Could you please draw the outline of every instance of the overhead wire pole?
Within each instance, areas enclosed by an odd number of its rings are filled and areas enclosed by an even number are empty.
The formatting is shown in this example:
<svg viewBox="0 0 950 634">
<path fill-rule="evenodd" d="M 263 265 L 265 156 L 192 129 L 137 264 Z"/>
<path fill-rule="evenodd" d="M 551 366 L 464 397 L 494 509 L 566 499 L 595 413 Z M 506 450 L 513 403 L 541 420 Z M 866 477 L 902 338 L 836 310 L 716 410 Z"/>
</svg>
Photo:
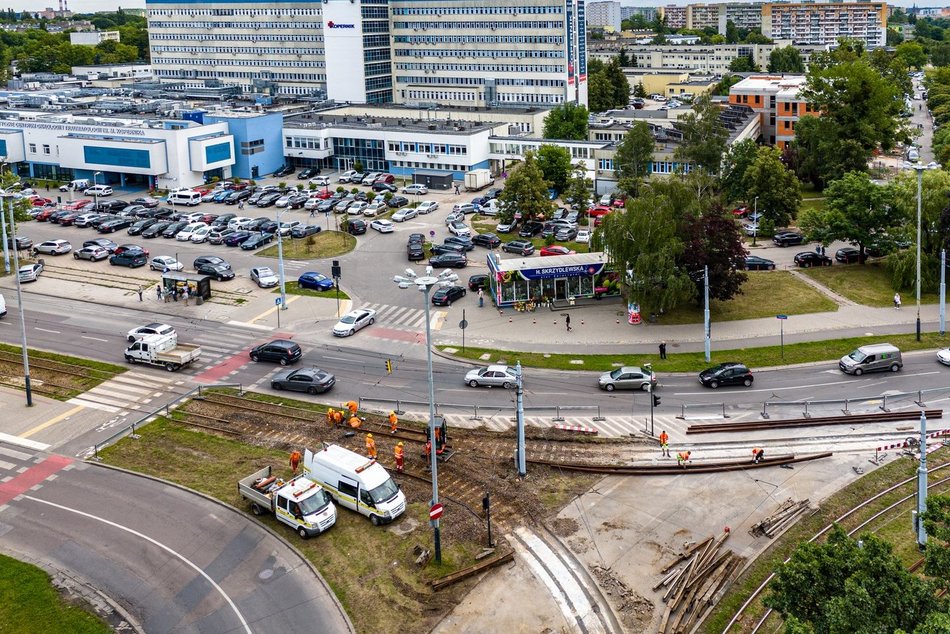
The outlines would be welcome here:
<svg viewBox="0 0 950 634">
<path fill-rule="evenodd" d="M 276 220 L 278 224 L 277 229 L 278 263 L 278 272 L 280 291 L 281 304 L 278 308 L 278 320 L 279 318 L 279 311 L 287 309 L 284 263 L 282 244 L 281 215 L 284 210 L 280 208 L 276 214 Z"/>
<path fill-rule="evenodd" d="M 8 236 L 6 226 L 6 222 L 3 218 L 2 210 L 0 210 L 0 228 L 2 243 L 3 255 L 5 271 L 8 275 L 10 272 L 10 252 L 8 242 Z M 0 179 L 2 179 L 6 166 L 6 155 L 0 158 Z M 11 239 L 15 244 L 15 229 L 11 223 L 10 232 Z"/>
<path fill-rule="evenodd" d="M 917 509 L 915 520 L 915 525 L 916 539 L 918 546 L 922 549 L 926 546 L 927 536 L 923 522 L 921 518 L 926 509 L 927 501 L 927 455 L 926 432 L 926 414 L 922 410 L 920 421 L 920 454 L 918 472 Z"/>
<path fill-rule="evenodd" d="M 18 303 L 21 331 L 22 361 L 24 369 L 24 381 L 27 403 L 27 407 L 33 406 L 29 360 L 27 344 L 25 321 L 21 284 L 18 272 L 15 276 L 16 280 L 17 301 Z M 15 234 L 13 200 L 7 197 L 8 206 L 9 222 L 12 230 Z M 18 253 L 16 249 L 13 249 L 13 258 L 15 270 L 19 271 Z M 2 215 L 2 209 L 0 209 L 0 215 Z"/>
<path fill-rule="evenodd" d="M 704 267 L 704 330 L 705 328 L 704 345 L 705 361 L 710 363 L 711 353 L 711 328 L 710 319 L 709 294 L 708 265 Z"/>
<path fill-rule="evenodd" d="M 519 360 L 516 364 L 516 374 L 517 378 L 516 389 L 516 415 L 517 437 L 517 467 L 519 476 L 524 477 L 526 474 L 526 459 L 524 414 L 523 401 L 523 370 Z"/>
<path fill-rule="evenodd" d="M 921 307 L 921 230 L 922 208 L 922 175 L 924 166 L 918 163 L 915 166 L 918 178 L 917 197 L 917 219 L 916 242 L 916 340 L 921 342 L 921 319 L 920 315 Z"/>
<path fill-rule="evenodd" d="M 941 252 L 941 268 L 939 292 L 939 333 L 941 336 L 945 335 L 946 299 L 946 251 L 944 248 Z"/>
</svg>

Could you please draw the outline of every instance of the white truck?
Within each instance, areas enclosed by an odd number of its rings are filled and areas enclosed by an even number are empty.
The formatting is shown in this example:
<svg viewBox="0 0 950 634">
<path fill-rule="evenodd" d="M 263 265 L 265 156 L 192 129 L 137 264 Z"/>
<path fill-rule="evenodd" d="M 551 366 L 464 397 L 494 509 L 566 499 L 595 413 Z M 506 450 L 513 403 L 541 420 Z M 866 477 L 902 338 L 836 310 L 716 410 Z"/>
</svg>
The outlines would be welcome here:
<svg viewBox="0 0 950 634">
<path fill-rule="evenodd" d="M 271 467 L 268 466 L 240 480 L 238 484 L 239 495 L 251 502 L 252 513 L 258 516 L 268 513 L 273 513 L 277 520 L 290 526 L 304 539 L 320 534 L 333 526 L 336 520 L 336 509 L 328 493 L 317 483 L 303 475 L 298 476 L 288 481 L 271 475 Z"/>
<path fill-rule="evenodd" d="M 124 355 L 127 362 L 132 364 L 141 363 L 165 367 L 169 372 L 175 371 L 199 358 L 202 350 L 199 345 L 179 343 L 175 333 L 165 335 L 146 335 L 126 348 Z"/>
<path fill-rule="evenodd" d="M 493 184 L 494 180 L 489 169 L 475 169 L 465 173 L 464 178 L 464 182 L 466 191 L 477 191 Z"/>
<path fill-rule="evenodd" d="M 332 444 L 325 444 L 323 450 L 315 453 L 307 449 L 304 456 L 304 473 L 325 488 L 339 505 L 365 515 L 376 525 L 390 522 L 403 513 L 406 507 L 406 497 L 384 468 L 373 459 Z"/>
</svg>

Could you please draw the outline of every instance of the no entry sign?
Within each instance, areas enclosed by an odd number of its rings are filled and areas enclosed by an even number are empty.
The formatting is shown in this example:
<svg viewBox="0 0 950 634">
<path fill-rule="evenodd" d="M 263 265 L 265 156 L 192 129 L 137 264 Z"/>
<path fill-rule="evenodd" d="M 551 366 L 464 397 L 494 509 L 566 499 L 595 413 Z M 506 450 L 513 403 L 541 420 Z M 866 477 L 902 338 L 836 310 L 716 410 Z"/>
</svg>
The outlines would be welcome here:
<svg viewBox="0 0 950 634">
<path fill-rule="evenodd" d="M 439 503 L 433 505 L 430 509 L 430 520 L 436 520 L 440 519 L 443 513 L 444 509 L 443 505 Z"/>
</svg>

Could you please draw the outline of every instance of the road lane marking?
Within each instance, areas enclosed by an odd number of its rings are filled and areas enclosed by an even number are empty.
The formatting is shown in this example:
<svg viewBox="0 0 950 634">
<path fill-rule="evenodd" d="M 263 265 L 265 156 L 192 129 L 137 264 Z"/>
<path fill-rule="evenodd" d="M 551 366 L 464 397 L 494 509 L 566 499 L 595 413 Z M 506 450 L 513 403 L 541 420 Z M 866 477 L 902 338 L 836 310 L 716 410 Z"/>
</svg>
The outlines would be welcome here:
<svg viewBox="0 0 950 634">
<path fill-rule="evenodd" d="M 76 407 L 50 419 L 19 435 L 20 438 L 27 438 L 63 420 L 84 409 L 83 405 L 77 405 Z"/>
<path fill-rule="evenodd" d="M 81 336 L 81 338 L 98 341 L 101 342 L 109 342 L 107 341 L 109 340 L 100 338 L 87 336 Z"/>
<path fill-rule="evenodd" d="M 22 447 L 37 451 L 46 451 L 50 446 L 49 444 L 29 440 L 8 434 L 0 432 L 0 442 Z"/>
<path fill-rule="evenodd" d="M 62 505 L 24 494 L 23 498 L 97 521 L 140 538 L 165 551 L 191 568 L 208 582 L 228 604 L 242 625 L 244 630 L 248 634 L 252 634 L 250 627 L 234 602 L 224 589 L 197 565 L 180 553 L 160 542 L 140 532 L 98 516 Z"/>
<path fill-rule="evenodd" d="M 35 330 L 54 334 L 62 334 L 61 331 L 51 330 L 38 327 L 34 327 Z"/>
<path fill-rule="evenodd" d="M 254 322 L 258 321 L 272 314 L 281 307 L 276 305 L 275 305 L 259 315 L 248 320 L 248 324 L 254 324 Z M 298 300 L 301 296 L 297 295 L 293 295 L 288 297 L 286 303 L 288 305 Z"/>
</svg>

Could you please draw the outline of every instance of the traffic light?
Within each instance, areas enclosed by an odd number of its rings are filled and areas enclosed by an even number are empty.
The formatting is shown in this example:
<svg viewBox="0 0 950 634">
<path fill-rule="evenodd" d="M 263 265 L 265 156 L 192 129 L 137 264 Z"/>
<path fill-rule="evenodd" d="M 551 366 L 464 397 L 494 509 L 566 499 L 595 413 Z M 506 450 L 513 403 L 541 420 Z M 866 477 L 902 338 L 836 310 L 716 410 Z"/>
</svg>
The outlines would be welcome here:
<svg viewBox="0 0 950 634">
<path fill-rule="evenodd" d="M 658 407 L 660 405 L 661 401 L 661 400 L 660 396 L 656 394 L 652 394 L 653 404 L 654 407 Z"/>
<path fill-rule="evenodd" d="M 387 359 L 385 363 L 386 367 L 386 370 L 388 374 L 392 374 L 393 369 L 392 368 L 392 363 L 391 359 Z"/>
</svg>

